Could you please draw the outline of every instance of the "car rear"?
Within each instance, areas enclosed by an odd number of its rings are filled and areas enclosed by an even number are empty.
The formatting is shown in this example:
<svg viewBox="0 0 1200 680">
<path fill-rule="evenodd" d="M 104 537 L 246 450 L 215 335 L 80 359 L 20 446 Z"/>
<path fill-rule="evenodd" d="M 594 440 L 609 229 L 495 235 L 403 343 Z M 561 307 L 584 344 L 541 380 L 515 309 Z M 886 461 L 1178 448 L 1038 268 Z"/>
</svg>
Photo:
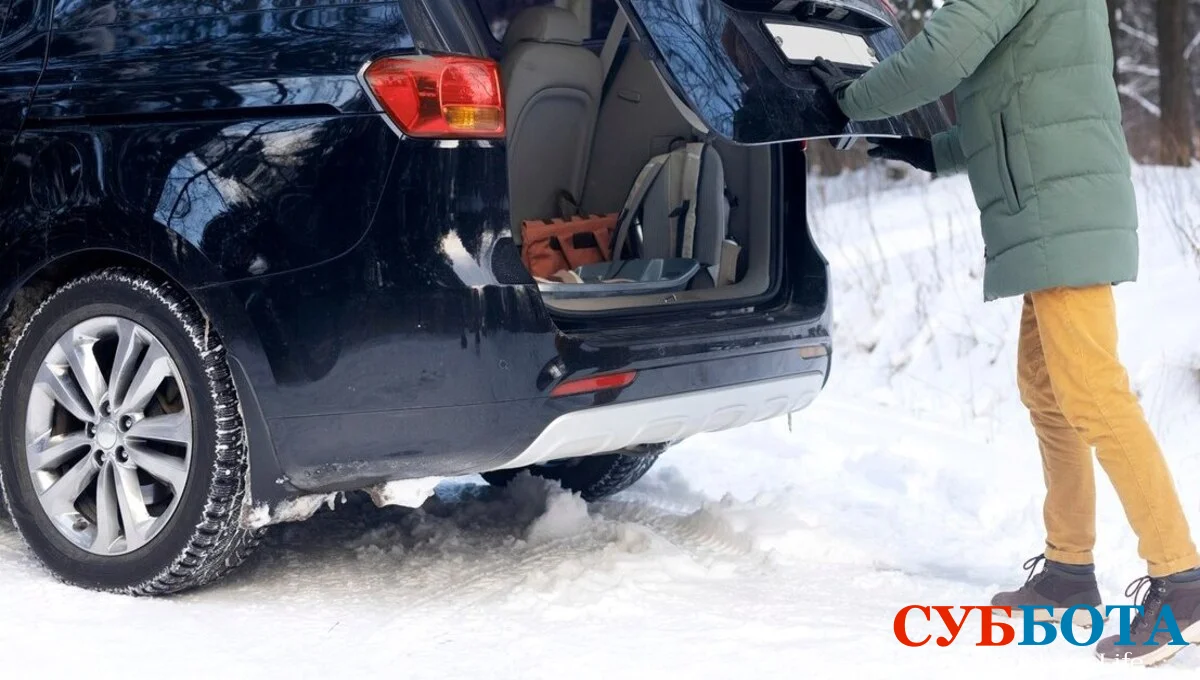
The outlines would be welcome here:
<svg viewBox="0 0 1200 680">
<path fill-rule="evenodd" d="M 726 286 L 704 286 L 664 292 L 654 287 L 625 287 L 616 295 L 602 284 L 561 294 L 564 286 L 534 277 L 521 257 L 520 183 L 542 175 L 512 162 L 515 145 L 512 110 L 504 120 L 494 107 L 512 104 L 522 70 L 506 68 L 506 61 L 519 44 L 495 29 L 499 21 L 468 1 L 459 12 L 444 10 L 440 21 L 449 21 L 475 45 L 469 55 L 431 55 L 433 71 L 452 72 L 461 56 L 476 60 L 473 75 L 452 74 L 448 81 L 484 83 L 472 94 L 459 87 L 442 88 L 429 80 L 426 111 L 447 113 L 428 133 L 402 121 L 419 119 L 417 99 L 403 102 L 367 75 L 366 84 L 406 135 L 443 137 L 449 145 L 507 143 L 512 233 L 490 245 L 482 268 L 499 283 L 530 289 L 557 330 L 556 356 L 542 366 L 535 382 L 548 397 L 549 426 L 500 467 L 510 468 L 679 440 L 701 432 L 727 429 L 805 408 L 823 387 L 830 368 L 829 268 L 809 232 L 806 214 L 806 142 L 810 139 L 933 134 L 945 121 L 936 106 L 901 118 L 848 128 L 808 74 L 808 63 L 823 52 L 851 69 L 864 69 L 902 45 L 899 29 L 883 3 L 872 0 L 837 2 L 701 2 L 697 0 L 624 0 L 605 40 L 579 41 L 603 60 L 605 87 L 594 122 L 581 133 L 592 136 L 580 184 L 584 214 L 618 213 L 641 167 L 675 135 L 686 135 L 712 145 L 722 158 L 732 199 L 730 233 L 745 249 L 737 279 Z M 557 19 L 539 17 L 530 41 L 555 47 L 545 52 L 592 68 L 583 53 L 556 48 L 576 45 L 545 27 Z M 605 115 L 607 106 L 636 102 L 647 115 Z M 625 20 L 629 32 L 616 35 Z M 617 42 L 620 55 L 607 54 Z M 534 69 L 554 66 L 532 61 Z M 465 115 L 463 105 L 479 108 Z M 460 126 L 483 125 L 476 132 Z"/>
</svg>

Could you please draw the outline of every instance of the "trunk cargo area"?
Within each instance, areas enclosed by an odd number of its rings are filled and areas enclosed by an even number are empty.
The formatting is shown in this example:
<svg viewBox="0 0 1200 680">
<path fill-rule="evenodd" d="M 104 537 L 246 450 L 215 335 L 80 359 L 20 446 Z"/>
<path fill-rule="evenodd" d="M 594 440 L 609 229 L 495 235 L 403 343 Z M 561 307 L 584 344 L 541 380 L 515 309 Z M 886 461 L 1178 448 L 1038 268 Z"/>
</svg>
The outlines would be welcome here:
<svg viewBox="0 0 1200 680">
<path fill-rule="evenodd" d="M 807 229 L 807 222 L 793 214 L 785 220 L 781 192 L 802 189 L 804 181 L 784 180 L 782 146 L 799 140 L 872 136 L 928 136 L 946 125 L 940 107 L 928 107 L 904 117 L 846 127 L 810 76 L 811 56 L 838 54 L 848 67 L 864 69 L 904 45 L 898 26 L 876 0 L 775 3 L 681 0 L 622 0 L 616 24 L 629 27 L 619 44 L 611 33 L 603 49 L 576 40 L 571 12 L 551 6 L 527 9 L 508 29 L 501 61 L 508 117 L 509 181 L 513 239 L 522 254 L 521 268 L 533 278 L 551 311 L 583 315 L 712 302 L 730 309 L 771 292 L 783 273 L 784 229 Z M 825 271 L 822 257 L 800 259 Z"/>
</svg>

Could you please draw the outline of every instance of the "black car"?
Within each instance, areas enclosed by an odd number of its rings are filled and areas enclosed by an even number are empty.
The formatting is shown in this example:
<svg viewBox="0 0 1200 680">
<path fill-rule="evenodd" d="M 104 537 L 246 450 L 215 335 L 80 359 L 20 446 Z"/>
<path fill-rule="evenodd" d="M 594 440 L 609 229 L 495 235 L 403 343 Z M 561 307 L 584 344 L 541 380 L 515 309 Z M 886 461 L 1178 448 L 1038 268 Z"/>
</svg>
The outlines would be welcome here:
<svg viewBox="0 0 1200 680">
<path fill-rule="evenodd" d="M 667 0 L 366 0 L 0 0 L 0 293 L 4 366 L 0 406 L 0 482 L 10 518 L 38 558 L 59 578 L 82 587 L 159 595 L 210 582 L 245 559 L 267 524 L 307 518 L 334 493 L 366 490 L 380 503 L 420 504 L 437 478 L 477 473 L 500 485 L 524 469 L 596 499 L 628 487 L 671 445 L 696 433 L 727 429 L 804 408 L 822 388 L 830 367 L 829 274 L 806 224 L 804 139 L 931 134 L 944 122 L 939 108 L 850 128 L 812 82 L 807 66 L 818 53 L 860 67 L 899 49 L 903 38 L 884 0 L 757 1 Z M 681 140 L 714 150 L 722 163 L 728 241 L 738 246 L 725 283 L 667 288 L 660 276 L 574 287 L 533 277 L 522 260 L 521 227 L 568 193 L 585 215 L 620 215 L 642 166 Z"/>
</svg>

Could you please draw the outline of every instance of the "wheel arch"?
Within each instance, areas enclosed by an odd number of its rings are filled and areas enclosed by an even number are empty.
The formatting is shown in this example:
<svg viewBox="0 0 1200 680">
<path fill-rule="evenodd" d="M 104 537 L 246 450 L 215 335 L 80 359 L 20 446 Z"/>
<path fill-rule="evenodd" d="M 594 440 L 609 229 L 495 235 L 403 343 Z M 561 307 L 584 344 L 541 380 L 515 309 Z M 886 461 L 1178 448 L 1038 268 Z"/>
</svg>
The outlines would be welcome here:
<svg viewBox="0 0 1200 680">
<path fill-rule="evenodd" d="M 255 385 L 247 369 L 247 364 L 258 361 L 265 366 L 265 357 L 249 322 L 224 287 L 200 287 L 184 283 L 189 279 L 198 283 L 203 281 L 162 263 L 121 248 L 98 246 L 72 249 L 28 263 L 11 262 L 7 271 L 16 272 L 6 283 L 0 303 L 0 368 L 7 359 L 11 347 L 29 317 L 51 292 L 70 281 L 94 272 L 116 268 L 126 269 L 156 282 L 169 285 L 191 298 L 226 346 L 228 361 L 238 395 L 250 459 L 250 479 L 247 488 L 247 504 L 270 503 L 299 495 L 289 487 L 277 483 L 282 474 L 266 419 L 259 405 Z M 7 256 L 20 249 L 8 248 Z M 0 263 L 11 258 L 0 256 Z"/>
</svg>

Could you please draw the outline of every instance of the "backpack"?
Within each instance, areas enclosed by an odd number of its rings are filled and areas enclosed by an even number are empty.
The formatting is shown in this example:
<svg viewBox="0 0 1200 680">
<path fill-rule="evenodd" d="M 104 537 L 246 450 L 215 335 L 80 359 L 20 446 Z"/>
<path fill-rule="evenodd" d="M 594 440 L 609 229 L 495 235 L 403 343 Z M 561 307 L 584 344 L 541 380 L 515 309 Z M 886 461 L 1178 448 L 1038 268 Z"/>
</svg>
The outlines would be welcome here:
<svg viewBox="0 0 1200 680">
<path fill-rule="evenodd" d="M 719 154 L 709 143 L 692 142 L 650 160 L 637 177 L 618 220 L 611 249 L 614 259 L 695 259 L 717 287 L 735 282 L 740 246 L 728 237 L 731 204 L 728 196 L 723 163 Z"/>
<path fill-rule="evenodd" d="M 612 253 L 608 250 L 611 246 L 618 215 L 574 215 L 563 219 L 525 221 L 522 225 L 522 241 L 521 258 L 527 269 L 535 278 L 552 280 L 561 272 L 573 270 L 581 266 L 612 261 Z"/>
</svg>

